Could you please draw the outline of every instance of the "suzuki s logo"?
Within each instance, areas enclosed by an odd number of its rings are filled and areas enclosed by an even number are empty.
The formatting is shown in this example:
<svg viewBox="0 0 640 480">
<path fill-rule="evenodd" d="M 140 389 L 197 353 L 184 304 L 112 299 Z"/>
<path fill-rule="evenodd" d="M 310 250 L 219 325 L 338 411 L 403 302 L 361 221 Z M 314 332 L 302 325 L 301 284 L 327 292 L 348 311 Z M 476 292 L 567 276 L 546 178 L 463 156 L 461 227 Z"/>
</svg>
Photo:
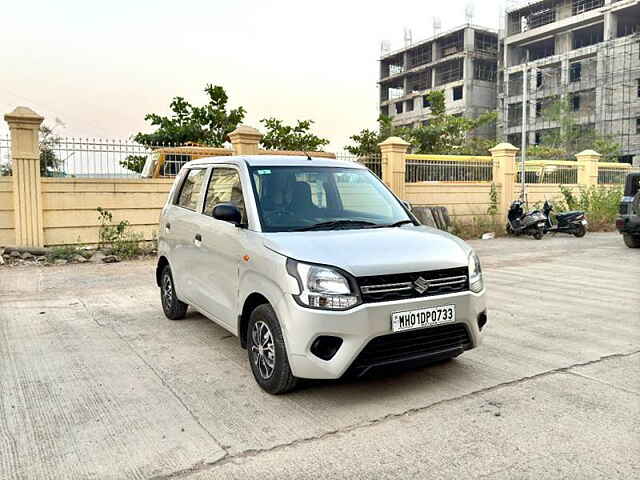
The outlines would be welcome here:
<svg viewBox="0 0 640 480">
<path fill-rule="evenodd" d="M 414 282 L 414 288 L 418 293 L 422 294 L 428 290 L 429 286 L 429 282 L 422 277 L 418 277 Z"/>
</svg>

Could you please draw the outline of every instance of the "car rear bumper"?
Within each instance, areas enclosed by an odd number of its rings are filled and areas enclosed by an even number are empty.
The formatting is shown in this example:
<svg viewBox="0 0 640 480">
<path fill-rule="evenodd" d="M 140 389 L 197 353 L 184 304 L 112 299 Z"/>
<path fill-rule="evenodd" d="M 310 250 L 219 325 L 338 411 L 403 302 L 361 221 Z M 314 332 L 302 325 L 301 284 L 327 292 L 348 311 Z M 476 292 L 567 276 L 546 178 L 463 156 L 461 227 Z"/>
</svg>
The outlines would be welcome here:
<svg viewBox="0 0 640 480">
<path fill-rule="evenodd" d="M 630 215 L 628 216 L 621 216 L 616 219 L 616 229 L 621 233 L 640 234 L 640 215 Z"/>
<path fill-rule="evenodd" d="M 455 356 L 466 350 L 476 347 L 480 342 L 480 326 L 486 322 L 486 306 L 484 290 L 477 295 L 469 291 L 423 298 L 364 304 L 344 312 L 336 312 L 307 309 L 298 305 L 290 296 L 283 299 L 277 310 L 283 326 L 290 364 L 294 375 L 301 378 L 334 379 L 347 374 L 363 375 L 379 368 L 412 366 Z M 440 326 L 394 333 L 391 324 L 391 313 L 455 304 L 456 322 Z M 323 336 L 338 337 L 343 341 L 337 351 L 329 360 L 323 360 L 312 352 L 312 346 L 315 340 Z"/>
</svg>

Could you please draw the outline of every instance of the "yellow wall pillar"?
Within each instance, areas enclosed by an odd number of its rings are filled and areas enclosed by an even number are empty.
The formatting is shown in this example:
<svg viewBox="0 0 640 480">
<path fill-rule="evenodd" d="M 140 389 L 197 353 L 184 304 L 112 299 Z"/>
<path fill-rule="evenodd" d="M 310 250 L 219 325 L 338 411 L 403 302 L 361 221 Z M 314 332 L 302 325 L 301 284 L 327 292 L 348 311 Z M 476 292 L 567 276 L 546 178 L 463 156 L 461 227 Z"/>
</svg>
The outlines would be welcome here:
<svg viewBox="0 0 640 480">
<path fill-rule="evenodd" d="M 499 188 L 498 211 L 500 216 L 506 216 L 510 205 L 515 198 L 516 168 L 516 156 L 519 149 L 509 143 L 501 143 L 490 150 L 493 162 L 493 181 Z"/>
<path fill-rule="evenodd" d="M 4 119 L 8 123 L 11 136 L 11 162 L 13 182 L 14 210 L 16 246 L 21 247 L 44 247 L 43 214 L 40 171 L 39 130 L 43 118 L 27 107 L 18 107 L 13 111 L 5 115 Z"/>
<path fill-rule="evenodd" d="M 228 135 L 233 146 L 234 155 L 257 155 L 258 151 L 259 143 L 263 135 L 256 129 L 252 127 L 244 125 L 241 125 Z"/>
<path fill-rule="evenodd" d="M 578 184 L 582 186 L 598 186 L 598 162 L 600 161 L 601 155 L 593 150 L 585 150 L 575 155 L 578 162 Z"/>
<path fill-rule="evenodd" d="M 382 171 L 382 180 L 400 199 L 405 200 L 406 153 L 410 144 L 401 138 L 397 137 L 390 137 L 378 145 L 381 151 Z"/>
</svg>

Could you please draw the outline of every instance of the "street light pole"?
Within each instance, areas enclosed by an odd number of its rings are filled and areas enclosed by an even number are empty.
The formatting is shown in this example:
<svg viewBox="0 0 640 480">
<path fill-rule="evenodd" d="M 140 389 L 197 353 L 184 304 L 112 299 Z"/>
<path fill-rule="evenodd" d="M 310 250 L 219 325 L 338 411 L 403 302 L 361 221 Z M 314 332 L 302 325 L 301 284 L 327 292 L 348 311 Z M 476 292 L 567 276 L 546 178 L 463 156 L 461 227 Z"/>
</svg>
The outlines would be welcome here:
<svg viewBox="0 0 640 480">
<path fill-rule="evenodd" d="M 522 104 L 522 119 L 521 142 L 521 178 L 522 186 L 521 195 L 522 199 L 525 203 L 525 207 L 527 207 L 526 185 L 525 164 L 527 156 L 528 110 L 528 70 L 529 52 L 527 49 L 526 57 L 523 69 L 523 81 Z"/>
</svg>

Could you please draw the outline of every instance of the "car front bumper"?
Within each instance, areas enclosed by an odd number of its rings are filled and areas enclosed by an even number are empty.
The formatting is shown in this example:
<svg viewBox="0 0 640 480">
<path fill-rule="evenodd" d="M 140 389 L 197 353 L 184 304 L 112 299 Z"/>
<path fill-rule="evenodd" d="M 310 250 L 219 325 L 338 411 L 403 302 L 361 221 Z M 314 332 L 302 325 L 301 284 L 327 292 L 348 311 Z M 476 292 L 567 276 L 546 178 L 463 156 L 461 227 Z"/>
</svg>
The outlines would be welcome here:
<svg viewBox="0 0 640 480">
<path fill-rule="evenodd" d="M 340 312 L 309 309 L 299 306 L 290 295 L 283 298 L 277 309 L 282 326 L 288 351 L 289 362 L 294 375 L 302 378 L 325 379 L 333 379 L 341 377 L 351 366 L 372 339 L 386 335 L 392 340 L 401 338 L 391 336 L 400 335 L 410 337 L 414 333 L 428 339 L 429 333 L 440 327 L 433 327 L 396 333 L 391 330 L 391 313 L 455 304 L 456 318 L 453 329 L 459 332 L 465 329 L 468 337 L 463 348 L 452 350 L 431 351 L 432 355 L 423 355 L 419 358 L 409 355 L 396 363 L 410 362 L 414 360 L 426 360 L 430 357 L 435 360 L 460 353 L 464 350 L 475 348 L 480 342 L 480 329 L 478 325 L 478 318 L 481 313 L 486 312 L 485 291 L 476 294 L 469 291 L 459 293 L 386 302 L 364 304 L 349 310 Z M 329 360 L 323 360 L 311 352 L 312 343 L 320 336 L 333 336 L 342 338 L 342 344 L 335 355 Z M 358 371 L 363 374 L 362 368 Z"/>
</svg>

